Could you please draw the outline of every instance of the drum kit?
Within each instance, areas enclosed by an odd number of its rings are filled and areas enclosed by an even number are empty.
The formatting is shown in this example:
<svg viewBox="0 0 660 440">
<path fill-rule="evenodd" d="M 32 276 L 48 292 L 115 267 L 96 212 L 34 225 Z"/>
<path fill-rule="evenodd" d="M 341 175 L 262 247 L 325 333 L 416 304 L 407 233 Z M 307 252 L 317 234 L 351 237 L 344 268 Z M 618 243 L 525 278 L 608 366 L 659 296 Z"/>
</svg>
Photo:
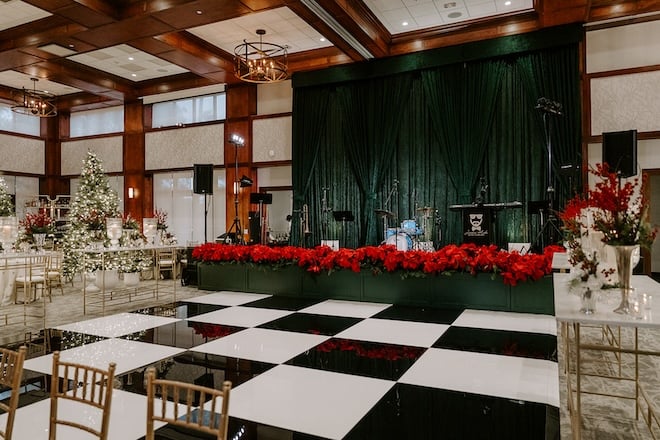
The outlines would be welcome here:
<svg viewBox="0 0 660 440">
<path fill-rule="evenodd" d="M 384 230 L 384 240 L 382 244 L 393 245 L 398 250 L 406 251 L 411 250 L 415 250 L 434 251 L 432 230 L 435 220 L 436 209 L 430 207 L 423 207 L 416 209 L 418 219 L 408 219 L 404 220 L 400 223 L 400 227 L 387 228 L 388 220 L 392 220 L 396 217 L 391 211 L 376 209 L 375 213 L 383 218 Z"/>
</svg>

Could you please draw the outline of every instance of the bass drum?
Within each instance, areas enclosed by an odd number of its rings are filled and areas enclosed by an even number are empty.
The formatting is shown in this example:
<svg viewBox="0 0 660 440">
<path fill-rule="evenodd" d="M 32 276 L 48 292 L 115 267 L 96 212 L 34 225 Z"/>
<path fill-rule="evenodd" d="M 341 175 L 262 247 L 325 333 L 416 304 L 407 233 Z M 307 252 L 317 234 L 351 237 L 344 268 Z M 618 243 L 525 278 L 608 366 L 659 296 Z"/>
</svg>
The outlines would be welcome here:
<svg viewBox="0 0 660 440">
<path fill-rule="evenodd" d="M 394 235 L 389 236 L 384 244 L 395 246 L 397 250 L 403 251 L 407 251 L 412 249 L 413 245 L 412 240 L 409 235 L 402 232 L 400 232 Z"/>
</svg>

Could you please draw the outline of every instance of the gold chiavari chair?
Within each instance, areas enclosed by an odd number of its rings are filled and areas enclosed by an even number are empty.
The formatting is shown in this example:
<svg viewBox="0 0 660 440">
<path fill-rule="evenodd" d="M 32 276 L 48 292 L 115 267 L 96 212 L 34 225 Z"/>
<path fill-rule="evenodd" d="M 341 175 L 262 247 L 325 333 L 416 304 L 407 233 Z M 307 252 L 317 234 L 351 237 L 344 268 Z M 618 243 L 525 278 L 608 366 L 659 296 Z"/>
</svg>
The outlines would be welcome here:
<svg viewBox="0 0 660 440">
<path fill-rule="evenodd" d="M 221 390 L 188 383 L 156 378 L 156 370 L 152 367 L 147 370 L 147 427 L 145 440 L 155 440 L 154 421 L 160 421 L 175 426 L 186 428 L 210 435 L 216 436 L 217 440 L 226 440 L 228 429 L 228 408 L 232 383 L 224 380 Z M 175 404 L 168 408 L 168 400 Z M 199 400 L 199 407 L 195 405 L 195 400 Z M 180 409 L 178 404 L 182 404 L 186 408 Z M 160 394 L 160 401 L 156 400 L 157 394 Z"/>
<path fill-rule="evenodd" d="M 0 438 L 7 440 L 11 440 L 12 436 L 16 410 L 18 403 L 23 370 L 23 365 L 25 358 L 27 349 L 25 346 L 21 346 L 18 351 L 0 348 L 0 386 L 11 389 L 11 393 L 7 403 L 0 402 L 0 409 L 8 414 L 7 420 L 4 430 L 0 429 Z"/>
<path fill-rule="evenodd" d="M 116 364 L 111 362 L 107 370 L 75 363 L 60 361 L 60 354 L 57 350 L 53 355 L 50 399 L 49 440 L 56 440 L 57 429 L 58 425 L 68 426 L 85 431 L 102 440 L 107 440 L 113 389 L 113 383 Z M 85 425 L 77 421 L 63 418 L 58 412 L 60 401 L 68 401 L 83 405 L 89 405 L 102 413 L 100 426 Z"/>
</svg>

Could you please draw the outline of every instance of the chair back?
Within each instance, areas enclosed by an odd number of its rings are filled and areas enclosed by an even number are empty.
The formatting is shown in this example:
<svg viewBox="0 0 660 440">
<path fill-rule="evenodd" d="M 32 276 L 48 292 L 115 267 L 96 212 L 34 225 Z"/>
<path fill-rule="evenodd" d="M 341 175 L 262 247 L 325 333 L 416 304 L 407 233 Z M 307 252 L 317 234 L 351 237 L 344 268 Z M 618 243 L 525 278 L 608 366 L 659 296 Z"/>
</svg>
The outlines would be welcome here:
<svg viewBox="0 0 660 440">
<path fill-rule="evenodd" d="M 224 380 L 221 390 L 194 384 L 156 378 L 156 370 L 150 367 L 147 371 L 147 430 L 145 440 L 155 440 L 154 422 L 159 421 L 172 425 L 187 428 L 207 434 L 216 436 L 217 440 L 226 440 L 228 429 L 228 408 L 232 383 Z M 168 406 L 168 400 L 173 401 L 174 405 Z M 158 393 L 161 401 L 155 401 Z M 199 400 L 199 406 L 194 405 Z M 180 408 L 180 403 L 185 408 Z"/>
<path fill-rule="evenodd" d="M 23 364 L 25 359 L 27 348 L 22 346 L 16 351 L 8 349 L 0 348 L 0 386 L 11 389 L 10 397 L 7 403 L 0 402 L 0 410 L 6 412 L 8 416 L 4 430 L 0 428 L 0 438 L 7 440 L 11 440 L 16 410 L 18 403 L 23 370 Z"/>
<path fill-rule="evenodd" d="M 107 440 L 113 388 L 113 381 L 116 367 L 115 363 L 110 363 L 107 371 L 95 367 L 79 364 L 61 361 L 60 354 L 57 350 L 53 355 L 51 386 L 51 396 L 49 431 L 49 440 L 56 440 L 57 426 L 62 425 L 85 431 L 102 440 Z M 58 411 L 60 400 L 75 402 L 82 405 L 88 405 L 99 410 L 102 414 L 100 426 L 90 426 L 73 420 L 60 418 Z"/>
</svg>

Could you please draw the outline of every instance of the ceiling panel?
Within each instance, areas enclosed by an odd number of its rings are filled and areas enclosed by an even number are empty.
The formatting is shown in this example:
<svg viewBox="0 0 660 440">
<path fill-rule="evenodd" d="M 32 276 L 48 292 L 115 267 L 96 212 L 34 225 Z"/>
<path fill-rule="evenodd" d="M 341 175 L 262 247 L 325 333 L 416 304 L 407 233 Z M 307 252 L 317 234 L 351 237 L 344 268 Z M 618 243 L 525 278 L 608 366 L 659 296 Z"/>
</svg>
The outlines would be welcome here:
<svg viewBox="0 0 660 440">
<path fill-rule="evenodd" d="M 17 0 L 11 0 L 7 2 L 0 2 L 0 31 L 44 18 L 50 16 L 51 14 L 24 2 Z"/>
<path fill-rule="evenodd" d="M 236 46 L 242 44 L 243 40 L 259 42 L 256 29 L 264 29 L 266 33 L 262 40 L 287 47 L 287 52 L 292 53 L 332 46 L 324 37 L 287 7 L 283 7 L 252 14 L 199 27 L 188 29 L 192 34 L 232 54 Z"/>
<path fill-rule="evenodd" d="M 149 54 L 141 51 L 125 44 L 120 45 L 68 57 L 68 59 L 111 74 L 133 81 L 141 81 L 149 79 L 159 78 L 182 73 L 189 71 L 188 70 Z"/>
<path fill-rule="evenodd" d="M 20 90 L 23 88 L 30 89 L 36 88 L 37 90 L 47 92 L 58 96 L 80 92 L 81 90 L 45 79 L 40 79 L 36 84 L 31 81 L 31 76 L 26 74 L 14 71 L 5 71 L 0 73 L 0 84 L 8 86 Z"/>
</svg>

